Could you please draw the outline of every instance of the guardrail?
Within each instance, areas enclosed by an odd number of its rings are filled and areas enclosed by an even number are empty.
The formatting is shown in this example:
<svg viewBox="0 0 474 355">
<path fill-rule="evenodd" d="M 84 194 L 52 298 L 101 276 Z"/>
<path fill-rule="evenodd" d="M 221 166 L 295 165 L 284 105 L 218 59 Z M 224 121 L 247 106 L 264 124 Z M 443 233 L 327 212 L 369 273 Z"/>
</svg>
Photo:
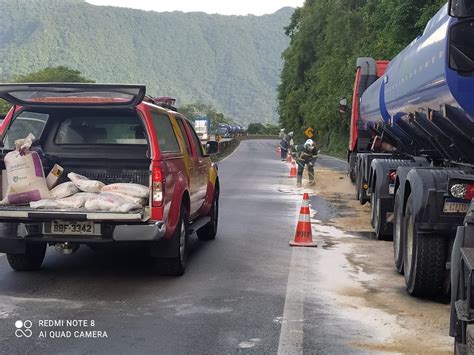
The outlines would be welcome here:
<svg viewBox="0 0 474 355">
<path fill-rule="evenodd" d="M 222 153 L 224 150 L 232 145 L 237 143 L 237 140 L 233 138 L 223 138 L 218 142 L 219 146 L 219 153 Z"/>
</svg>

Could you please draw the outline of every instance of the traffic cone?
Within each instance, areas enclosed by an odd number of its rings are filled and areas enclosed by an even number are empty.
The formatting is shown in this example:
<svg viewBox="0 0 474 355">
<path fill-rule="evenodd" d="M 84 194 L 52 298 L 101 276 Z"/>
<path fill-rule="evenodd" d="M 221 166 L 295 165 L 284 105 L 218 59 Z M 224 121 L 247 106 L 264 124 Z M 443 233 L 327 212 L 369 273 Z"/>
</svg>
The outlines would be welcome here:
<svg viewBox="0 0 474 355">
<path fill-rule="evenodd" d="M 294 161 L 292 161 L 289 175 L 290 178 L 293 178 L 297 176 L 297 169 L 296 165 Z"/>
<path fill-rule="evenodd" d="M 299 218 L 294 239 L 294 240 L 289 242 L 290 246 L 311 247 L 317 247 L 317 243 L 312 239 L 312 229 L 310 220 L 309 197 L 308 193 L 304 193 L 302 206 L 301 206 Z"/>
<path fill-rule="evenodd" d="M 278 157 L 281 157 L 281 148 L 279 145 L 277 149 Z"/>
<path fill-rule="evenodd" d="M 291 154 L 288 154 L 287 157 L 286 161 L 289 163 L 293 162 L 292 161 L 292 157 Z"/>
</svg>

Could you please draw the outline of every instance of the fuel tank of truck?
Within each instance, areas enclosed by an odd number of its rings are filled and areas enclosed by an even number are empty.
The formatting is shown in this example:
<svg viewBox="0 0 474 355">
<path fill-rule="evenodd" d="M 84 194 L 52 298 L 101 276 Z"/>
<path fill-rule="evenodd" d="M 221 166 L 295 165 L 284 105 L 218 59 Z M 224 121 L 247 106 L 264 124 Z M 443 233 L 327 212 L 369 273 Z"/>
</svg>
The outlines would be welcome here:
<svg viewBox="0 0 474 355">
<path fill-rule="evenodd" d="M 360 109 L 360 118 L 368 126 L 383 122 L 392 124 L 405 117 L 410 113 L 428 109 L 442 111 L 444 105 L 449 105 L 460 109 L 466 116 L 468 124 L 474 128 L 474 19 L 460 19 L 449 17 L 446 4 L 428 23 L 422 35 L 417 38 L 391 61 L 384 75 L 375 82 L 366 90 L 361 98 Z"/>
</svg>

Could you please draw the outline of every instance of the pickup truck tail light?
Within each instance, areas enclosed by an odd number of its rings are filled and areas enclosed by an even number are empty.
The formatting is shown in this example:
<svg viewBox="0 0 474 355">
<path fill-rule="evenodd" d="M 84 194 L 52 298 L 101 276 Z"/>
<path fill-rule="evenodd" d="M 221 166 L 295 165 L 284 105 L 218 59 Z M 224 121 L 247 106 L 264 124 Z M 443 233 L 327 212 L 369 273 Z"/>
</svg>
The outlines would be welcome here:
<svg viewBox="0 0 474 355">
<path fill-rule="evenodd" d="M 466 200 L 472 200 L 474 196 L 474 184 L 460 183 L 454 183 L 450 188 L 450 193 L 453 197 Z"/>
<path fill-rule="evenodd" d="M 162 205 L 164 192 L 163 175 L 162 169 L 158 166 L 154 166 L 152 169 L 152 206 L 157 207 Z"/>
</svg>

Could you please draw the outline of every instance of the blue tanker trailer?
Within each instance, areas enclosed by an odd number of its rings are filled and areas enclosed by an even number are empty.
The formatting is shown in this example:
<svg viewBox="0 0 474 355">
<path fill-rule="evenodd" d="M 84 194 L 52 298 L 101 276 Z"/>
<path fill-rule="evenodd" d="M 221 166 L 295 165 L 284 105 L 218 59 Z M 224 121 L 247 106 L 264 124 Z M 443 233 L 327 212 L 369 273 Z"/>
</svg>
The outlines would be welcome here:
<svg viewBox="0 0 474 355">
<path fill-rule="evenodd" d="M 448 5 L 445 5 L 428 23 L 423 33 L 411 43 L 388 64 L 368 58 L 359 58 L 357 62 L 357 72 L 352 114 L 351 139 L 349 151 L 350 175 L 356 183 L 356 194 L 361 203 L 372 202 L 372 222 L 379 240 L 394 237 L 394 252 L 397 270 L 404 271 L 408 290 L 413 295 L 430 296 L 447 290 L 448 271 L 446 267 L 457 227 L 462 224 L 474 191 L 474 17 L 459 18 L 448 15 Z"/>
<path fill-rule="evenodd" d="M 453 312 L 451 334 L 456 337 L 458 344 L 466 344 L 466 326 L 471 320 L 467 315 L 474 315 L 474 308 L 470 303 L 472 278 L 465 282 L 474 270 L 474 250 L 470 253 L 461 247 L 474 245 L 474 221 L 474 167 L 474 0 L 452 0 L 429 21 L 422 35 L 415 39 L 389 63 L 366 58 L 358 58 L 351 117 L 351 130 L 348 154 L 349 174 L 356 186 L 356 196 L 362 204 L 371 201 L 371 221 L 378 239 L 393 239 L 395 265 L 398 271 L 404 274 L 408 292 L 415 296 L 431 297 L 450 293 L 450 272 L 452 272 Z M 469 284 L 469 291 L 465 291 L 461 286 Z M 458 267 L 459 259 L 464 264 L 463 268 Z"/>
</svg>

